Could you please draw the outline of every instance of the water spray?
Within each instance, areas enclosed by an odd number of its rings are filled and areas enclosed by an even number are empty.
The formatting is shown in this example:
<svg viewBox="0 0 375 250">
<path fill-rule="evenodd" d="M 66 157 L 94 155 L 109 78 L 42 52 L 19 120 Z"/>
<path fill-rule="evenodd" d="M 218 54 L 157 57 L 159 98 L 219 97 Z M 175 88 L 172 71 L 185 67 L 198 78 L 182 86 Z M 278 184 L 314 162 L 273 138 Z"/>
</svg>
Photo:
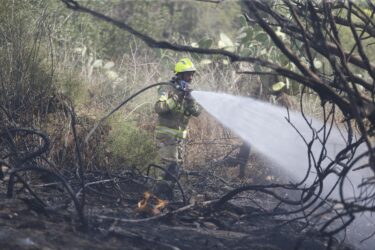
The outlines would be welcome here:
<svg viewBox="0 0 375 250">
<path fill-rule="evenodd" d="M 331 127 L 316 119 L 304 115 L 299 112 L 288 111 L 284 108 L 247 97 L 241 97 L 224 94 L 200 91 L 191 92 L 195 100 L 222 124 L 230 129 L 253 147 L 256 151 L 265 156 L 289 174 L 291 180 L 302 185 L 312 185 L 322 173 L 328 176 L 324 180 L 322 194 L 315 194 L 323 197 L 338 200 L 351 199 L 361 194 L 362 190 L 358 188 L 364 179 L 374 175 L 367 168 L 356 171 L 351 171 L 342 181 L 334 174 L 335 168 L 340 170 L 346 166 L 340 165 L 340 161 L 351 165 L 355 159 L 361 158 L 355 165 L 361 166 L 368 158 L 365 153 L 365 148 L 356 148 L 357 155 L 351 155 L 351 150 L 345 150 L 351 138 L 344 138 L 342 128 L 333 123 Z M 355 231 L 356 235 L 351 233 L 349 241 L 360 245 L 361 249 L 371 249 L 375 243 L 375 239 L 360 243 L 366 233 L 362 229 L 348 227 L 350 231 Z M 375 221 L 368 213 L 355 221 L 362 223 L 364 221 L 371 222 Z M 365 230 L 373 230 L 373 227 L 368 228 Z M 314 169 L 312 165 L 320 167 Z M 327 174 L 326 169 L 332 172 Z M 365 156 L 360 158 L 360 153 Z"/>
</svg>

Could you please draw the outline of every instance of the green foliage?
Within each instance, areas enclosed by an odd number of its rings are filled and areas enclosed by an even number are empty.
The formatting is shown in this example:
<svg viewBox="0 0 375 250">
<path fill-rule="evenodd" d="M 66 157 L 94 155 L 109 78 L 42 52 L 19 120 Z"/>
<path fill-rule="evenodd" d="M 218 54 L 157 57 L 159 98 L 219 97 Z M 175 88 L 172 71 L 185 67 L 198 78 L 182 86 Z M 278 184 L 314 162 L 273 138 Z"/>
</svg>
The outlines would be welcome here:
<svg viewBox="0 0 375 250">
<path fill-rule="evenodd" d="M 338 25 L 339 29 L 339 34 L 340 40 L 345 51 L 353 51 L 358 54 L 358 47 L 353 36 L 353 34 L 350 28 L 343 25 Z M 375 39 L 369 35 L 368 37 L 364 34 L 357 31 L 357 35 L 361 38 L 361 43 L 364 51 L 370 62 L 374 62 L 375 58 L 374 48 L 375 44 Z M 368 15 L 369 20 L 375 21 L 375 15 L 373 15 L 371 19 L 372 10 L 369 9 L 366 1 L 360 1 L 357 3 L 359 6 L 363 5 L 361 10 Z M 350 69 L 355 73 L 359 75 L 363 76 L 367 78 L 369 77 L 367 73 L 363 70 L 357 67 L 353 67 L 353 65 L 349 65 Z M 359 19 L 356 15 L 352 15 L 352 20 L 354 24 L 359 25 L 363 24 L 363 20 Z M 336 14 L 346 20 L 347 15 L 347 11 L 342 11 Z"/>
<path fill-rule="evenodd" d="M 0 1 L 2 7 L 0 11 L 0 28 L 2 32 L 0 39 L 0 77 L 1 81 L 0 90 L 0 105 L 7 108 L 13 119 L 20 124 L 27 126 L 31 126 L 39 122 L 45 116 L 52 97 L 57 92 L 54 83 L 54 75 L 49 64 L 49 56 L 46 51 L 43 36 L 39 35 L 45 31 L 43 25 L 44 18 L 43 13 L 33 6 L 30 2 L 24 1 Z M 40 13 L 38 15 L 31 17 L 31 13 Z"/>
<path fill-rule="evenodd" d="M 109 137 L 107 143 L 108 149 L 112 154 L 112 160 L 115 164 L 113 165 L 124 165 L 129 166 L 144 167 L 149 163 L 155 160 L 157 153 L 156 148 L 154 144 L 152 135 L 139 128 L 139 127 L 135 122 L 131 121 L 126 121 L 118 116 L 112 119 L 110 123 L 111 129 Z"/>
<path fill-rule="evenodd" d="M 211 47 L 213 43 L 213 39 L 209 38 L 205 38 L 201 40 L 198 43 L 198 47 L 207 49 Z"/>
<path fill-rule="evenodd" d="M 71 75 L 68 73 L 66 74 L 61 74 L 59 79 L 56 80 L 56 84 L 62 94 L 70 99 L 73 103 L 73 104 L 78 105 L 86 103 L 88 100 L 88 96 L 87 89 L 85 88 L 83 79 L 82 79 L 76 75 Z"/>
</svg>

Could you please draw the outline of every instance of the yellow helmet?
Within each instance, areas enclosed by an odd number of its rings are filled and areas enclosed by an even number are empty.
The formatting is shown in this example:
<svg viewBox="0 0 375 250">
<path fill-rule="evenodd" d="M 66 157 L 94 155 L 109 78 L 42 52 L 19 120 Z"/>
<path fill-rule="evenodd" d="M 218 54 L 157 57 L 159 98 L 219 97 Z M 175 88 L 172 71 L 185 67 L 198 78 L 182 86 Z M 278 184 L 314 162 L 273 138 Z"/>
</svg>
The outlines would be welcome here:
<svg viewBox="0 0 375 250">
<path fill-rule="evenodd" d="M 272 86 L 272 90 L 277 92 L 278 91 L 282 90 L 286 85 L 284 82 L 276 82 L 278 83 L 274 83 Z"/>
<path fill-rule="evenodd" d="M 175 74 L 185 72 L 192 72 L 196 71 L 196 69 L 194 65 L 189 58 L 182 58 L 176 63 L 175 68 Z"/>
</svg>

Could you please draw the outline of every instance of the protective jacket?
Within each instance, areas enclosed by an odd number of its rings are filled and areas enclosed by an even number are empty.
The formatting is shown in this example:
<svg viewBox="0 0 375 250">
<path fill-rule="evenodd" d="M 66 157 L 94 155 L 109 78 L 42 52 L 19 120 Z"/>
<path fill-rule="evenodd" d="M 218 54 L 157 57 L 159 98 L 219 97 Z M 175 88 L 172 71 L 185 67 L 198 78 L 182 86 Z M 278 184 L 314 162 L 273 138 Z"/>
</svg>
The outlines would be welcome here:
<svg viewBox="0 0 375 250">
<path fill-rule="evenodd" d="M 156 134 L 162 134 L 171 136 L 175 138 L 185 139 L 187 135 L 186 127 L 187 127 L 190 116 L 199 116 L 200 110 L 198 105 L 190 96 L 186 96 L 186 92 L 175 87 L 172 81 L 170 85 L 165 85 L 161 86 L 158 90 L 159 95 L 159 99 L 155 105 L 155 110 L 158 115 L 158 123 L 156 129 Z"/>
</svg>

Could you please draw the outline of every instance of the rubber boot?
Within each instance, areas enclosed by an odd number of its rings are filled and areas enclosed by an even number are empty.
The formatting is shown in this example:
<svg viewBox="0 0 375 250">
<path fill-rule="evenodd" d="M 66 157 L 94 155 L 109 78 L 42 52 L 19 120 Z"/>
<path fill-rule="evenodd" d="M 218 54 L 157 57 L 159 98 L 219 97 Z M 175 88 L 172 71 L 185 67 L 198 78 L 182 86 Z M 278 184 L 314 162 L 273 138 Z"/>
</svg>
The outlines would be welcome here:
<svg viewBox="0 0 375 250">
<path fill-rule="evenodd" d="M 173 189 L 169 181 L 161 180 L 154 186 L 153 193 L 159 198 L 164 200 L 168 200 L 170 201 L 174 199 Z"/>
<path fill-rule="evenodd" d="M 163 175 L 163 180 L 160 180 L 156 185 L 154 189 L 154 191 L 155 195 L 162 199 L 171 200 L 173 200 L 174 194 L 173 196 L 173 191 L 176 183 L 176 179 L 178 179 L 180 167 L 179 166 L 176 162 L 174 162 L 169 164 L 166 168 L 167 172 Z"/>
</svg>

